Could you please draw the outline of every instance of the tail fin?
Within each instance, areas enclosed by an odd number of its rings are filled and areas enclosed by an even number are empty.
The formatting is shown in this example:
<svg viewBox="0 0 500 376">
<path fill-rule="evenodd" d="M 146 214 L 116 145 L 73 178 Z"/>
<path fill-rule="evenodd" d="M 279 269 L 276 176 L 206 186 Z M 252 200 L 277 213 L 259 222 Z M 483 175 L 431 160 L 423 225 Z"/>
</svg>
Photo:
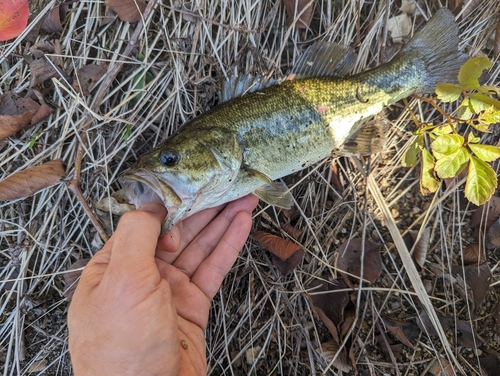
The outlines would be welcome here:
<svg viewBox="0 0 500 376">
<path fill-rule="evenodd" d="M 422 90 L 425 93 L 433 93 L 437 83 L 456 83 L 459 70 L 462 65 L 467 59 L 467 55 L 458 51 L 458 47 L 459 39 L 458 35 L 459 31 L 454 15 L 446 8 L 441 8 L 428 22 L 423 29 L 416 33 L 409 43 L 403 48 L 402 53 L 408 52 L 417 53 L 420 59 L 424 61 L 427 73 L 424 78 Z"/>
</svg>

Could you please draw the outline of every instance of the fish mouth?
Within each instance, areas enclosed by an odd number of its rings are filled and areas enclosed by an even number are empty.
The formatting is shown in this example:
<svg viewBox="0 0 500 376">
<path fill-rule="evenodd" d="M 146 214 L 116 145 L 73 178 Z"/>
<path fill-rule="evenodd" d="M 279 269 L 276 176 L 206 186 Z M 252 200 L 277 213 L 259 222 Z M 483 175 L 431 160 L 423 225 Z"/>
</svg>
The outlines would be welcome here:
<svg viewBox="0 0 500 376">
<path fill-rule="evenodd" d="M 127 171 L 120 180 L 130 204 L 135 205 L 136 209 L 149 202 L 154 202 L 163 204 L 167 209 L 167 215 L 162 225 L 162 235 L 174 227 L 177 222 L 179 222 L 181 214 L 178 210 L 182 204 L 182 200 L 170 185 L 164 183 L 153 174 L 146 170 L 140 169 L 136 169 Z"/>
</svg>

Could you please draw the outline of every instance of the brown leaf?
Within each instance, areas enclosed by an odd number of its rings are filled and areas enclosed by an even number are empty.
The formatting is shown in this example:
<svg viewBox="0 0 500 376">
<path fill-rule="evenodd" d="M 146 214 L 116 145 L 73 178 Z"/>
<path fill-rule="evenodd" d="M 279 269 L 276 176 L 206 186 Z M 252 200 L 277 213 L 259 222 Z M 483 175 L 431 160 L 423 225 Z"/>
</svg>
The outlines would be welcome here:
<svg viewBox="0 0 500 376">
<path fill-rule="evenodd" d="M 73 84 L 73 88 L 81 93 L 85 96 L 89 94 L 99 80 L 105 73 L 104 68 L 99 65 L 95 64 L 89 64 L 79 69 L 77 73 L 77 80 L 74 80 Z"/>
<path fill-rule="evenodd" d="M 44 32 L 47 33 L 58 33 L 63 31 L 63 29 L 61 23 L 59 8 L 59 6 L 57 6 L 51 10 L 48 14 L 46 14 L 42 21 L 40 29 Z"/>
<path fill-rule="evenodd" d="M 0 141 L 14 134 L 21 129 L 31 123 L 33 117 L 41 106 L 30 98 L 19 98 L 12 96 L 12 92 L 5 92 L 0 98 Z"/>
<path fill-rule="evenodd" d="M 368 240 L 365 240 L 364 258 L 362 264 L 361 262 L 361 258 L 363 254 L 362 249 L 362 238 L 355 238 L 343 243 L 339 248 L 337 265 L 338 269 L 359 277 L 361 276 L 361 263 L 363 266 L 363 279 L 373 283 L 380 276 L 382 268 L 382 262 L 380 254 L 380 245 L 374 243 Z"/>
<path fill-rule="evenodd" d="M 452 376 L 456 375 L 453 365 L 445 358 L 440 358 L 434 360 L 429 368 L 429 373 L 436 376 Z"/>
<path fill-rule="evenodd" d="M 321 347 L 316 350 L 323 358 L 327 364 L 330 364 L 334 358 L 333 366 L 343 372 L 347 373 L 351 371 L 352 367 L 349 363 L 349 361 L 345 347 L 341 349 L 339 344 L 333 341 L 329 341 L 325 343 L 321 343 Z M 337 356 L 337 352 L 340 350 L 340 352 Z"/>
<path fill-rule="evenodd" d="M 291 26 L 299 14 L 301 14 L 295 23 L 295 28 L 300 29 L 304 29 L 308 28 L 311 21 L 312 15 L 312 8 L 313 2 L 309 0 L 284 0 L 287 17 L 287 25 Z"/>
<path fill-rule="evenodd" d="M 463 261 L 465 266 L 470 266 L 474 265 L 476 266 L 485 263 L 487 260 L 486 250 L 480 248 L 479 244 L 473 243 L 465 246 L 463 250 L 463 255 L 462 253 Z"/>
<path fill-rule="evenodd" d="M 30 49 L 29 49 L 36 59 L 40 58 L 44 58 L 43 57 L 45 53 L 53 54 L 55 51 L 54 45 L 48 41 L 40 41 L 31 46 Z"/>
<path fill-rule="evenodd" d="M 297 228 L 291 225 L 288 221 L 285 221 L 281 223 L 280 226 L 285 232 L 293 238 L 297 240 L 299 239 L 303 232 L 303 230 L 299 228 Z"/>
<path fill-rule="evenodd" d="M 73 295 L 76 289 L 80 277 L 82 273 L 81 269 L 72 272 L 64 274 L 64 290 L 63 294 L 70 303 Z M 73 270 L 85 267 L 90 260 L 91 259 L 80 259 L 69 266 L 68 270 Z"/>
<path fill-rule="evenodd" d="M 145 0 L 106 0 L 105 3 L 109 8 L 115 12 L 122 21 L 129 22 L 135 22 L 140 20 L 143 13 L 146 7 L 146 3 Z"/>
<path fill-rule="evenodd" d="M 476 209 L 473 214 L 471 218 L 471 224 L 470 222 L 471 227 L 475 228 L 479 227 L 482 221 L 484 221 L 483 216 L 483 212 L 486 217 L 486 228 L 490 227 L 492 223 L 498 219 L 500 215 L 500 197 L 496 196 L 492 196 L 488 203 Z"/>
<path fill-rule="evenodd" d="M 271 254 L 273 264 L 275 268 L 279 271 L 281 275 L 285 277 L 292 273 L 297 266 L 301 263 L 304 255 L 304 249 L 300 249 L 287 259 L 283 260 L 273 254 Z"/>
<path fill-rule="evenodd" d="M 387 319 L 383 319 L 385 325 L 390 332 L 400 341 L 408 347 L 413 348 L 420 333 L 420 330 L 416 323 L 412 322 L 405 322 L 394 321 Z"/>
<path fill-rule="evenodd" d="M 457 345 L 468 348 L 474 349 L 480 346 L 483 342 L 482 338 L 478 335 L 474 328 L 471 327 L 471 323 L 469 321 L 459 320 L 456 325 L 456 332 L 458 333 L 457 338 Z"/>
<path fill-rule="evenodd" d="M 63 166 L 62 159 L 56 159 L 35 167 L 31 167 L 16 173 L 8 177 L 0 182 L 0 200 L 12 200 L 27 197 L 42 189 L 46 188 L 58 183 L 65 174 Z"/>
<path fill-rule="evenodd" d="M 261 246 L 269 251 L 282 260 L 286 260 L 290 257 L 301 248 L 301 246 L 283 239 L 279 237 L 266 232 L 260 231 L 256 231 L 254 234 L 254 238 Z"/>
<path fill-rule="evenodd" d="M 455 278 L 465 280 L 466 283 L 472 294 L 472 300 L 476 309 L 481 305 L 485 295 L 491 283 L 492 274 L 488 263 L 484 263 L 478 266 L 473 265 L 462 268 L 462 266 L 452 265 L 451 269 L 452 273 Z M 464 274 L 464 268 L 465 270 L 465 277 Z"/>
<path fill-rule="evenodd" d="M 344 311 L 349 302 L 349 295 L 347 291 L 335 291 L 339 290 L 348 288 L 344 281 L 336 280 L 332 282 L 323 281 L 319 279 L 313 279 L 307 288 L 311 290 L 309 293 L 314 309 L 319 309 L 324 313 L 336 328 L 337 338 L 338 336 L 338 332 L 337 327 L 344 322 Z"/>
<path fill-rule="evenodd" d="M 480 362 L 481 368 L 484 373 L 483 375 L 486 376 L 499 376 L 500 374 L 500 360 L 498 356 L 496 355 L 490 355 L 490 356 L 483 358 L 479 358 Z"/>
<path fill-rule="evenodd" d="M 53 109 L 44 102 L 43 102 L 36 113 L 34 115 L 31 120 L 31 124 L 34 125 L 48 117 L 54 112 L 54 109 Z"/>
<path fill-rule="evenodd" d="M 438 335 L 426 311 L 421 311 L 417 319 L 417 324 L 421 331 L 425 333 L 429 336 L 436 336 Z M 451 316 L 445 316 L 440 312 L 436 310 L 436 313 L 444 331 L 447 331 L 451 326 L 454 320 Z"/>
<path fill-rule="evenodd" d="M 409 250 L 413 249 L 412 257 L 415 263 L 421 267 L 423 267 L 425 263 L 427 256 L 429 246 L 430 238 L 430 229 L 428 227 L 421 231 L 421 235 L 416 244 L 415 244 L 419 231 L 410 230 L 409 233 L 411 236 L 412 240 L 411 244 L 407 244 Z"/>
<path fill-rule="evenodd" d="M 58 71 L 54 67 L 49 61 L 43 58 L 35 59 L 30 65 L 31 77 L 30 84 L 30 88 L 38 85 L 49 79 L 58 75 Z"/>
<path fill-rule="evenodd" d="M 491 248 L 500 246 L 500 218 L 491 224 L 491 226 L 487 229 L 488 237 L 487 237 L 489 245 L 487 246 L 492 246 Z"/>
</svg>

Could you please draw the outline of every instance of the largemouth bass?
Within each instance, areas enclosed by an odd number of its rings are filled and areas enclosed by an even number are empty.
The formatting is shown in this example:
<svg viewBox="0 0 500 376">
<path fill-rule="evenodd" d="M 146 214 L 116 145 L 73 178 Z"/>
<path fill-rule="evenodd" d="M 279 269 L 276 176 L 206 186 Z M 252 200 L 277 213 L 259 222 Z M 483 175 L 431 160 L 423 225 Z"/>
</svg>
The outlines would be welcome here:
<svg viewBox="0 0 500 376">
<path fill-rule="evenodd" d="M 170 230 L 176 223 L 201 210 L 219 205 L 253 193 L 267 203 L 281 207 L 289 207 L 293 200 L 286 187 L 273 181 L 305 168 L 331 155 L 332 151 L 340 148 L 347 139 L 356 134 L 370 118 L 382 111 L 384 107 L 412 94 L 433 93 L 438 82 L 455 82 L 465 56 L 458 51 L 458 28 L 450 11 L 441 8 L 392 61 L 377 68 L 348 77 L 340 77 L 345 73 L 350 51 L 344 47 L 336 45 L 315 49 L 316 53 L 323 51 L 327 58 L 306 56 L 285 82 L 228 101 L 188 122 L 175 134 L 144 155 L 124 175 L 123 182 L 129 201 L 137 207 L 149 201 L 162 202 L 169 211 L 162 231 Z"/>
</svg>

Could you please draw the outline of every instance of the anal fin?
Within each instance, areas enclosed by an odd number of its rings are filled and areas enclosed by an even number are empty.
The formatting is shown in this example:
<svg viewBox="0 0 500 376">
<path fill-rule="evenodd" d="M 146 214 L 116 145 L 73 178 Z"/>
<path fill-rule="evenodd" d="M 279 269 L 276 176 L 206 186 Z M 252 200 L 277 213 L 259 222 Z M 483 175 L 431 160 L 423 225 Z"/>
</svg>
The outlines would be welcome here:
<svg viewBox="0 0 500 376">
<path fill-rule="evenodd" d="M 389 129 L 389 122 L 381 115 L 376 115 L 375 117 L 366 121 L 357 132 L 346 140 L 340 149 L 334 152 L 334 155 L 341 156 L 349 156 L 353 155 L 362 156 L 367 156 L 382 151 L 387 141 L 387 133 Z"/>
</svg>

